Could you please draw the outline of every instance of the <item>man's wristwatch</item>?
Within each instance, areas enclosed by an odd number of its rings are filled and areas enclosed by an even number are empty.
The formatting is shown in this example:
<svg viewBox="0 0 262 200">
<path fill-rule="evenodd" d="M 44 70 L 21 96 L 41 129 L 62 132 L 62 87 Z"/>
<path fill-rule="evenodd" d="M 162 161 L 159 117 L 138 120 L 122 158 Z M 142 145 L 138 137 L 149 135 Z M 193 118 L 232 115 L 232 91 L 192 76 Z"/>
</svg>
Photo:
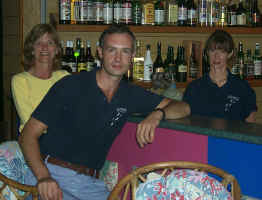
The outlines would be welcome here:
<svg viewBox="0 0 262 200">
<path fill-rule="evenodd" d="M 154 108 L 154 111 L 158 111 L 162 112 L 162 119 L 160 120 L 165 120 L 166 119 L 166 115 L 164 109 L 160 108 L 156 108 L 155 110 Z"/>
</svg>

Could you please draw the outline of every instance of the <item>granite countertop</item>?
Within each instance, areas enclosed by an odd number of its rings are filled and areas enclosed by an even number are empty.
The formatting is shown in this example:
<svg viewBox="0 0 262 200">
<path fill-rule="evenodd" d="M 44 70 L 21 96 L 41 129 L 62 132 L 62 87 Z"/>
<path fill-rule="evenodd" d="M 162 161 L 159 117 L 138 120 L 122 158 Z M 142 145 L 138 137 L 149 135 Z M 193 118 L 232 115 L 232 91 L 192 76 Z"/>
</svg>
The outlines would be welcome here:
<svg viewBox="0 0 262 200">
<path fill-rule="evenodd" d="M 166 120 L 161 122 L 159 126 L 161 128 L 166 128 L 175 130 L 179 130 L 189 132 L 205 135 L 235 140 L 245 142 L 256 144 L 262 144 L 262 125 L 254 123 L 246 123 L 241 121 L 227 120 L 216 118 L 212 118 L 200 116 L 190 116 L 185 118 L 173 120 Z M 129 122 L 133 122 L 138 123 L 144 119 L 144 115 L 135 115 L 129 118 Z"/>
</svg>

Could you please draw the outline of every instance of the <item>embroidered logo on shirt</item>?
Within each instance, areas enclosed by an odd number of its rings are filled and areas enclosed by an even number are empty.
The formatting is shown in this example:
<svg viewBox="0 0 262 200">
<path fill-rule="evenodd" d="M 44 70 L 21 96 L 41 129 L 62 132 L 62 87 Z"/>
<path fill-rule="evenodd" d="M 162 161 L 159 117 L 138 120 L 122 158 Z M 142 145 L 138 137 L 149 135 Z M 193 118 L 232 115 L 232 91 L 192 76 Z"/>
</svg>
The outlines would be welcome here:
<svg viewBox="0 0 262 200">
<path fill-rule="evenodd" d="M 113 126 L 123 115 L 123 114 L 127 112 L 127 109 L 125 108 L 117 108 L 116 110 L 116 114 L 112 119 L 110 125 L 111 126 Z"/>
<path fill-rule="evenodd" d="M 225 112 L 229 112 L 233 104 L 237 103 L 238 101 L 239 103 L 240 97 L 236 97 L 231 95 L 228 95 L 227 98 L 228 103 L 225 104 Z"/>
</svg>

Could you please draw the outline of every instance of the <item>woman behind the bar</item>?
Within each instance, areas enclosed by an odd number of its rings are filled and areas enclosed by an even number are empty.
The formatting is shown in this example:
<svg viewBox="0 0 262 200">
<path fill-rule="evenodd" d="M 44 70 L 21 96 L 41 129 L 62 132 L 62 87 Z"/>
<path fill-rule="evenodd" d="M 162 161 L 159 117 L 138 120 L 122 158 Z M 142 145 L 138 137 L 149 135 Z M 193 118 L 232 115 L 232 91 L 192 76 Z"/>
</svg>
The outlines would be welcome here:
<svg viewBox="0 0 262 200">
<path fill-rule="evenodd" d="M 59 39 L 58 35 L 56 31 L 51 25 L 47 24 L 36 24 L 32 29 L 27 36 L 25 40 L 24 47 L 24 72 L 19 73 L 13 76 L 11 83 L 12 94 L 16 109 L 20 119 L 20 123 L 19 130 L 21 131 L 24 125 L 30 117 L 32 112 L 37 106 L 50 88 L 54 83 L 63 77 L 69 74 L 69 73 L 63 70 L 59 70 L 60 68 L 61 49 L 59 45 Z"/>
<path fill-rule="evenodd" d="M 232 120 L 241 120 L 247 122 L 256 122 L 255 114 L 257 110 L 256 99 L 256 95 L 254 91 L 246 80 L 242 80 L 238 77 L 232 75 L 229 69 L 231 60 L 233 59 L 234 43 L 230 34 L 222 30 L 216 30 L 208 39 L 205 45 L 205 49 L 208 54 L 210 69 L 209 73 L 204 74 L 201 78 L 193 81 L 189 84 L 184 93 L 183 100 L 189 104 L 191 108 L 191 114 L 211 117 L 222 118 Z"/>
</svg>

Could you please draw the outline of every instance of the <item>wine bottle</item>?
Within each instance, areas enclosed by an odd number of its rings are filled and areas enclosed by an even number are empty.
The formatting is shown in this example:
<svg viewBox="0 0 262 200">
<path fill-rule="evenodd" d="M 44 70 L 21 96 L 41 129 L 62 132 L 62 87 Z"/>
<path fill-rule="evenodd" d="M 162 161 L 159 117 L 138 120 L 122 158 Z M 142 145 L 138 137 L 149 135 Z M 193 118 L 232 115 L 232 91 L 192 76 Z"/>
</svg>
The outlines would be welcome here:
<svg viewBox="0 0 262 200">
<path fill-rule="evenodd" d="M 186 82 L 187 80 L 187 64 L 185 60 L 184 47 L 181 46 L 180 49 L 180 53 L 178 54 L 180 54 L 177 65 L 178 70 L 177 77 L 177 82 Z"/>
<path fill-rule="evenodd" d="M 169 25 L 177 25 L 178 17 L 178 4 L 176 0 L 166 0 L 166 24 Z"/>
<path fill-rule="evenodd" d="M 189 77 L 193 79 L 194 79 L 198 78 L 199 68 L 198 62 L 197 62 L 195 54 L 195 46 L 196 45 L 192 44 L 191 55 L 190 54 L 189 65 Z"/>
<path fill-rule="evenodd" d="M 197 8 L 194 2 L 194 0 L 188 0 L 187 3 L 187 25 L 190 26 L 196 26 L 197 22 Z"/>
<path fill-rule="evenodd" d="M 94 67 L 94 57 L 92 55 L 91 47 L 90 42 L 91 41 L 87 40 L 86 45 L 86 70 L 88 71 L 92 71 Z"/>
<path fill-rule="evenodd" d="M 132 24 L 132 4 L 131 0 L 123 0 L 122 5 L 122 12 L 121 23 L 126 24 Z"/>
<path fill-rule="evenodd" d="M 154 62 L 153 67 L 153 72 L 155 73 L 164 72 L 164 68 L 163 63 L 161 52 L 161 42 L 158 42 L 157 45 L 157 56 Z"/>
<path fill-rule="evenodd" d="M 253 61 L 251 49 L 247 49 L 246 57 L 245 61 L 244 76 L 246 80 L 253 80 L 254 78 L 254 61 Z"/>
<path fill-rule="evenodd" d="M 165 13 L 164 4 L 162 0 L 157 0 L 154 5 L 155 13 L 155 17 L 154 21 L 155 25 L 164 25 L 165 21 Z"/>
<path fill-rule="evenodd" d="M 150 47 L 150 46 L 148 43 L 145 57 L 144 64 L 144 81 L 151 82 L 151 78 L 153 70 L 153 64 L 151 56 Z"/>
<path fill-rule="evenodd" d="M 87 71 L 86 63 L 85 54 L 84 44 L 82 41 L 81 46 L 79 52 L 79 54 L 77 66 L 77 71 L 79 72 L 83 71 Z"/>
<path fill-rule="evenodd" d="M 139 81 L 143 81 L 144 79 L 144 56 L 142 54 L 142 42 L 141 40 L 137 40 L 136 43 L 136 54 L 134 58 L 133 69 L 133 79 Z"/>
<path fill-rule="evenodd" d="M 142 21 L 142 5 L 140 0 L 133 0 L 132 3 L 132 23 L 135 25 L 141 25 Z"/>
<path fill-rule="evenodd" d="M 59 24 L 70 24 L 71 20 L 71 1 L 69 0 L 59 0 Z"/>
<path fill-rule="evenodd" d="M 252 11 L 251 9 L 252 22 L 251 20 L 252 27 L 257 27 L 261 25 L 260 22 L 261 24 L 261 14 L 257 4 L 257 0 L 253 0 Z"/>
<path fill-rule="evenodd" d="M 104 22 L 104 18 L 102 17 L 104 17 L 103 13 L 104 7 L 104 1 L 102 0 L 94 0 L 93 3 L 94 19 L 94 23 L 98 25 L 103 24 Z"/>
<path fill-rule="evenodd" d="M 153 15 L 155 14 L 154 7 L 154 2 L 151 0 L 144 0 L 142 6 L 142 24 L 145 25 L 154 25 L 155 16 Z"/>
<path fill-rule="evenodd" d="M 254 78 L 257 79 L 261 79 L 262 77 L 262 62 L 260 52 L 260 43 L 256 43 L 254 57 Z"/>
<path fill-rule="evenodd" d="M 244 58 L 243 43 L 241 42 L 239 42 L 238 53 L 237 61 L 239 68 L 238 66 L 239 70 L 239 77 L 242 79 L 244 79 Z"/>
<path fill-rule="evenodd" d="M 240 0 L 237 11 L 236 12 L 237 22 L 237 26 L 247 26 L 247 18 L 246 14 L 247 12 L 243 5 L 243 0 Z"/>
<path fill-rule="evenodd" d="M 230 0 L 228 6 L 227 10 L 228 10 L 227 18 L 228 22 L 227 21 L 228 26 L 231 26 L 232 27 L 237 25 L 237 21 L 236 8 L 236 4 L 234 4 L 232 0 Z"/>
<path fill-rule="evenodd" d="M 113 0 L 105 0 L 104 4 L 103 13 L 104 24 L 112 24 L 113 22 Z"/>
<path fill-rule="evenodd" d="M 207 17 L 208 19 L 207 12 L 207 0 L 198 0 L 198 5 L 199 3 L 198 10 L 198 14 L 199 16 L 198 21 L 198 25 L 202 27 L 206 27 L 208 25 L 207 22 Z"/>
<path fill-rule="evenodd" d="M 186 26 L 187 20 L 187 9 L 186 5 L 185 0 L 179 0 L 178 7 L 178 26 Z"/>
<path fill-rule="evenodd" d="M 116 24 L 120 24 L 121 19 L 122 15 L 122 7 L 121 0 L 115 0 L 114 2 L 114 6 L 113 17 L 114 15 L 113 20 L 113 22 Z"/>
</svg>

